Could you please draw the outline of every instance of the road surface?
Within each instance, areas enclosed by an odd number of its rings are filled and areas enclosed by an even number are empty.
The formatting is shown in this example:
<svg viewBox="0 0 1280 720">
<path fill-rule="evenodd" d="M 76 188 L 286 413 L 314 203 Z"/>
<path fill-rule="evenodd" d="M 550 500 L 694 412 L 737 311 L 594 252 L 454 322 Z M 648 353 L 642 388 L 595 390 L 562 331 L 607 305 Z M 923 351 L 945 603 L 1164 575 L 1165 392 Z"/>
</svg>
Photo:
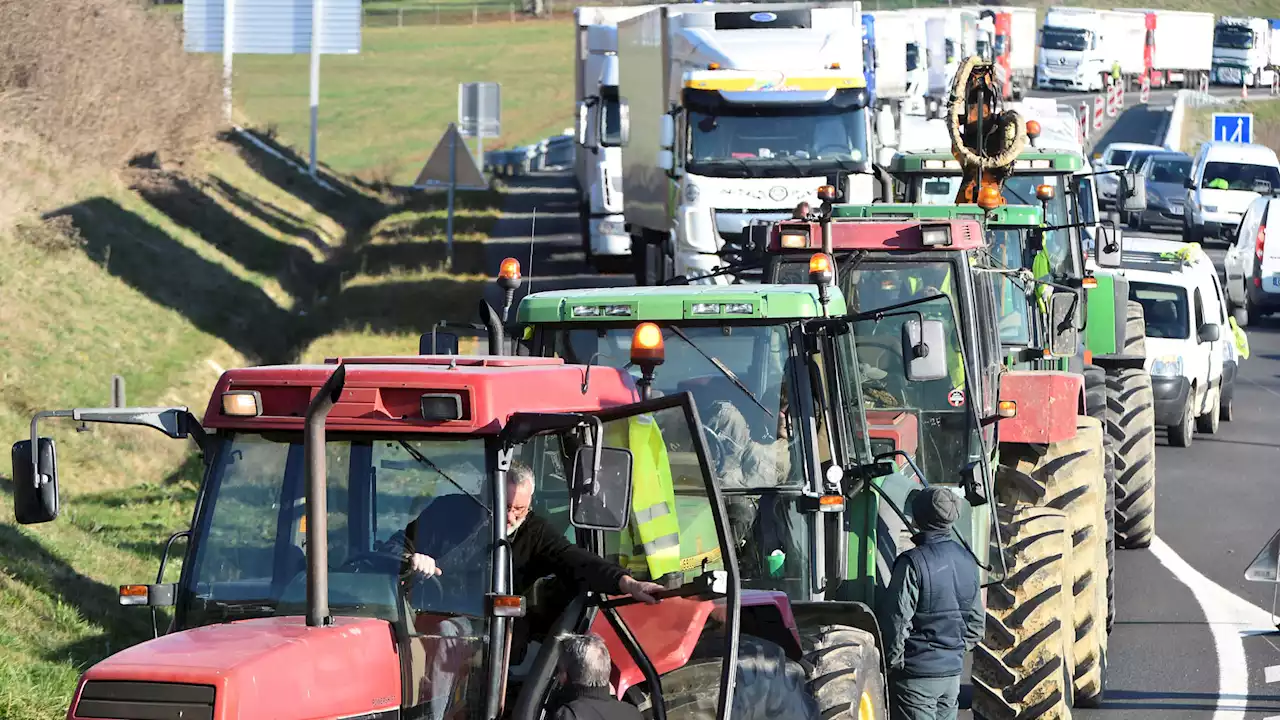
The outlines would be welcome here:
<svg viewBox="0 0 1280 720">
<path fill-rule="evenodd" d="M 1157 439 L 1157 539 L 1150 550 L 1117 551 L 1117 618 L 1111 639 L 1106 699 L 1102 709 L 1073 711 L 1074 717 L 1134 720 L 1177 718 L 1280 720 L 1280 636 L 1270 618 L 1272 586 L 1245 582 L 1242 572 L 1280 524 L 1280 369 L 1280 321 L 1280 317 L 1248 327 L 1252 356 L 1242 363 L 1235 398 L 1236 421 L 1222 424 L 1216 436 L 1198 435 L 1189 449 L 1169 447 L 1162 430 Z M 490 252 L 494 269 L 503 256 L 517 256 L 525 268 L 524 294 L 530 283 L 528 260 L 532 249 L 533 289 L 632 284 L 630 276 L 595 276 L 584 267 L 570 174 L 547 172 L 523 180 L 511 200 L 512 213 L 500 224 Z M 1150 107 L 1132 109 L 1118 119 L 1094 149 L 1100 151 L 1109 141 L 1157 142 L 1172 96 L 1154 92 Z M 1223 247 L 1208 244 L 1207 250 L 1220 265 Z M 532 209 L 537 206 L 537 236 L 531 235 Z M 501 302 L 496 287 L 490 302 Z"/>
</svg>

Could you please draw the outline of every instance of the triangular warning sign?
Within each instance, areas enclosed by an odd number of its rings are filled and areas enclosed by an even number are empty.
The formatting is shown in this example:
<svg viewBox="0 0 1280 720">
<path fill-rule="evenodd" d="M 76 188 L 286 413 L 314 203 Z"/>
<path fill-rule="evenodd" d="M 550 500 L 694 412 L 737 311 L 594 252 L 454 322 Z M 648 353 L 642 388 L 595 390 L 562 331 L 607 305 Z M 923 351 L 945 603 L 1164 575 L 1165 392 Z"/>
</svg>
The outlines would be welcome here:
<svg viewBox="0 0 1280 720">
<path fill-rule="evenodd" d="M 488 184 L 454 123 L 450 123 L 441 140 L 432 153 L 414 183 L 415 188 L 448 186 L 452 179 L 458 189 L 488 189 Z"/>
</svg>

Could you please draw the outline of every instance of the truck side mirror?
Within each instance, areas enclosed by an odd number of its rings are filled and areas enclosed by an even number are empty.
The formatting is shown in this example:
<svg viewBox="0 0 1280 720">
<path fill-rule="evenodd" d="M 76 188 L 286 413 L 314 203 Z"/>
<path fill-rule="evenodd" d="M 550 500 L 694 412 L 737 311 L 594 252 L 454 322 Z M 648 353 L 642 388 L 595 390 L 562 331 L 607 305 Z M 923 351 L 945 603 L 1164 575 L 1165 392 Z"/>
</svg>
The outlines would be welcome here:
<svg viewBox="0 0 1280 720">
<path fill-rule="evenodd" d="M 670 149 L 666 150 L 660 150 L 657 154 L 656 165 L 661 169 L 670 173 L 674 168 L 674 153 Z"/>
<path fill-rule="evenodd" d="M 1049 304 L 1051 325 L 1050 326 L 1050 351 L 1054 356 L 1063 357 L 1074 356 L 1078 349 L 1079 338 L 1074 315 L 1079 303 L 1078 297 L 1074 293 L 1066 292 L 1056 292 L 1051 296 Z"/>
<path fill-rule="evenodd" d="M 57 518 L 59 513 L 59 499 L 55 442 L 50 438 L 40 437 L 38 441 L 38 477 L 33 477 L 31 439 L 20 441 L 13 445 L 11 455 L 14 486 L 14 504 L 15 518 L 19 524 L 35 524 L 49 522 Z"/>
<path fill-rule="evenodd" d="M 1191 190 L 1195 189 L 1195 184 L 1192 178 L 1188 176 L 1184 180 L 1183 184 L 1185 188 Z"/>
<path fill-rule="evenodd" d="M 596 447 L 588 445 L 577 448 L 571 487 L 571 524 L 576 528 L 606 531 L 619 531 L 627 526 L 631 510 L 632 480 L 632 454 L 629 450 L 614 448 L 600 448 L 599 469 L 595 469 Z"/>
<path fill-rule="evenodd" d="M 1101 268 L 1116 268 L 1121 266 L 1122 262 L 1123 234 L 1121 228 L 1114 226 L 1099 226 L 1099 236 L 1094 247 L 1096 264 Z"/>
<path fill-rule="evenodd" d="M 618 111 L 619 113 L 619 121 L 618 132 L 615 145 L 621 147 L 626 146 L 629 142 L 630 119 L 628 102 L 624 99 L 620 99 Z"/>
<path fill-rule="evenodd" d="M 587 140 L 587 133 L 589 113 L 589 106 L 585 101 L 577 102 L 577 115 L 576 140 L 578 145 L 585 147 Z"/>
<path fill-rule="evenodd" d="M 659 144 L 661 149 L 670 150 L 674 149 L 676 132 L 675 125 L 675 118 L 669 114 L 664 114 L 661 119 L 659 138 Z"/>
<path fill-rule="evenodd" d="M 1123 211 L 1133 213 L 1146 211 L 1147 205 L 1147 190 L 1145 177 L 1135 172 L 1126 170 L 1121 173 L 1119 193 L 1122 198 Z"/>
<path fill-rule="evenodd" d="M 945 326 L 939 320 L 923 320 L 912 318 L 903 323 L 901 332 L 903 359 L 903 364 L 908 380 L 913 382 L 939 380 L 948 376 Z"/>
<path fill-rule="evenodd" d="M 1197 334 L 1198 339 L 1200 343 L 1211 342 L 1217 342 L 1220 338 L 1220 325 L 1216 323 L 1203 323 L 1199 328 Z"/>
</svg>

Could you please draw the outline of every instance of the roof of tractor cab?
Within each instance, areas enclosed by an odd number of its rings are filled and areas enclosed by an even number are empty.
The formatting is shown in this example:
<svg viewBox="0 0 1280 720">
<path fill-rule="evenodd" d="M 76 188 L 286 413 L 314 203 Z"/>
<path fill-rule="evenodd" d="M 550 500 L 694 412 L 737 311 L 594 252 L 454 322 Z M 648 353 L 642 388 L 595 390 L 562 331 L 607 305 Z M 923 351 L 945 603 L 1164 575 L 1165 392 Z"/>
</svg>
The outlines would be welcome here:
<svg viewBox="0 0 1280 720">
<path fill-rule="evenodd" d="M 345 368 L 345 381 L 340 398 L 328 416 L 325 427 L 332 431 L 481 434 L 497 434 L 513 412 L 575 412 L 596 410 L 640 401 L 634 382 L 628 373 L 609 367 L 592 367 L 589 382 L 584 390 L 584 366 L 566 364 L 560 358 L 463 356 L 381 357 L 331 358 L 325 364 L 266 366 L 226 370 L 216 384 L 203 420 L 204 427 L 250 431 L 301 430 L 310 401 L 341 363 Z M 233 416 L 223 413 L 222 398 L 225 391 L 256 391 L 260 398 L 258 416 Z M 455 420 L 424 420 L 422 402 L 424 394 L 456 399 L 460 417 Z"/>
<path fill-rule="evenodd" d="M 949 149 L 940 150 L 898 153 L 892 158 L 889 169 L 890 173 L 917 172 L 946 173 L 961 174 L 962 170 L 959 163 Z M 1062 150 L 1029 147 L 1019 155 L 1014 167 L 1015 173 L 1042 170 L 1051 170 L 1061 172 L 1076 172 L 1084 166 L 1084 160 L 1078 153 Z"/>
<path fill-rule="evenodd" d="M 1028 205 L 1005 205 L 987 212 L 976 204 L 930 205 L 899 203 L 881 203 L 869 205 L 853 205 L 833 206 L 832 216 L 839 219 L 866 218 L 912 220 L 944 220 L 961 219 L 983 221 L 990 225 L 1039 226 L 1043 221 L 1043 211 L 1040 207 Z"/>
<path fill-rule="evenodd" d="M 688 320 L 724 321 L 733 320 L 794 319 L 820 317 L 822 313 L 817 286 L 794 284 L 740 284 L 736 285 L 689 285 L 579 289 L 534 293 L 523 298 L 517 310 L 517 323 L 538 324 L 569 322 L 626 322 Z M 844 297 L 837 288 L 831 288 L 827 311 L 834 316 L 847 313 Z"/>
</svg>

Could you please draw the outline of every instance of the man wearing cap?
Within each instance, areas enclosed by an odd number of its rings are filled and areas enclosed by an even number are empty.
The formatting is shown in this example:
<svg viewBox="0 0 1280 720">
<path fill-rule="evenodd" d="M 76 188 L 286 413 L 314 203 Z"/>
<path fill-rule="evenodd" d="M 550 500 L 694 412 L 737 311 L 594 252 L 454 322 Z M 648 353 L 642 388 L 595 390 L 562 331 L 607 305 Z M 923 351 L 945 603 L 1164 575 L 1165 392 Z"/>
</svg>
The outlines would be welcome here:
<svg viewBox="0 0 1280 720">
<path fill-rule="evenodd" d="M 878 607 L 886 645 L 886 664 L 889 670 L 891 720 L 951 720 L 957 717 L 959 691 L 964 657 L 983 637 L 985 621 L 980 592 L 979 569 L 975 560 L 951 535 L 951 527 L 959 515 L 959 497 L 947 488 L 932 486 L 919 491 L 910 502 L 913 519 L 920 532 L 912 538 L 917 546 L 897 557 L 888 589 Z"/>
</svg>

